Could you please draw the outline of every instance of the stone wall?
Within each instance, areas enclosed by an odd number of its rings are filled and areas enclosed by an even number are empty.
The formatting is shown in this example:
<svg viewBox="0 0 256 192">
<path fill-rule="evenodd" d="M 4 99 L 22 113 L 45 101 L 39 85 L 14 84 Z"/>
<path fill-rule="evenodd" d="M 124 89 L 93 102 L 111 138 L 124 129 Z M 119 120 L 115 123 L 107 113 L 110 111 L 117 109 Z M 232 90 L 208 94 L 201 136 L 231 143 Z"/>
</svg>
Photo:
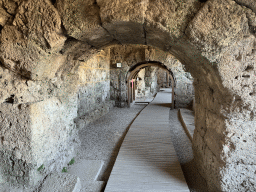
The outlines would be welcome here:
<svg viewBox="0 0 256 192">
<path fill-rule="evenodd" d="M 165 65 L 172 71 L 174 79 L 174 84 L 175 90 L 174 88 L 175 96 L 175 107 L 177 108 L 181 108 L 192 107 L 192 104 L 195 93 L 194 92 L 193 82 L 193 78 L 190 73 L 185 71 L 184 67 L 181 63 L 181 62 L 171 55 L 167 55 L 166 59 L 165 60 Z M 158 76 L 158 83 L 164 86 L 165 88 L 167 85 L 167 81 L 166 72 L 163 72 L 159 71 Z M 169 80 L 170 84 L 171 86 L 171 80 Z"/>
<path fill-rule="evenodd" d="M 135 99 L 139 97 L 144 97 L 146 95 L 145 78 L 145 68 L 141 70 L 140 71 L 138 74 L 137 78 L 135 82 L 136 87 L 135 94 Z M 147 94 L 149 94 L 148 92 Z"/>
<path fill-rule="evenodd" d="M 145 71 L 145 86 L 148 87 L 149 87 L 149 89 L 151 96 L 157 93 L 158 90 L 157 75 L 156 73 L 159 68 L 155 67 L 147 67 Z"/>
<path fill-rule="evenodd" d="M 1 31 L 0 39 L 1 83 L 0 98 L 1 106 L 1 147 L 2 153 L 6 154 L 1 160 L 1 177 L 6 176 L 5 171 L 13 176 L 3 182 L 15 179 L 19 181 L 26 178 L 29 172 L 41 163 L 41 158 L 35 158 L 38 164 L 33 162 L 32 168 L 21 165 L 22 161 L 16 159 L 10 161 L 10 156 L 14 157 L 16 146 L 22 148 L 20 144 L 12 144 L 9 135 L 18 132 L 27 132 L 22 138 L 33 146 L 37 146 L 30 137 L 36 123 L 28 119 L 35 119 L 30 108 L 40 109 L 47 114 L 48 106 L 46 101 L 53 102 L 60 100 L 60 107 L 56 106 L 56 114 L 62 114 L 63 109 L 68 107 L 69 100 L 77 99 L 79 80 L 78 69 L 80 62 L 85 62 L 96 54 L 98 50 L 111 45 L 142 44 L 144 48 L 129 47 L 118 47 L 110 52 L 111 93 L 110 97 L 116 99 L 116 104 L 123 106 L 126 102 L 125 87 L 126 73 L 131 66 L 144 61 L 157 61 L 165 64 L 169 54 L 174 55 L 186 67 L 186 71 L 190 72 L 194 80 L 196 103 L 196 128 L 194 136 L 193 147 L 198 168 L 204 176 L 213 191 L 255 191 L 256 178 L 255 173 L 255 105 L 255 30 L 256 26 L 255 3 L 251 0 L 210 0 L 203 2 L 196 0 L 162 0 L 154 1 L 132 0 L 122 4 L 120 0 L 107 1 L 101 0 L 77 0 L 72 3 L 68 0 L 59 0 L 55 1 L 45 0 L 21 0 L 9 1 L 5 0 L 0 2 L 1 13 L 0 17 Z M 117 62 L 121 62 L 124 68 L 116 69 L 112 66 Z M 80 106 L 79 113 L 83 114 L 87 111 Z M 44 158 L 48 151 L 41 151 L 41 157 Z M 105 91 L 96 96 L 105 98 Z M 44 130 L 48 128 L 41 126 L 36 130 Z M 18 115 L 20 104 L 22 117 Z M 32 157 L 37 155 L 38 151 L 33 151 Z M 13 127 L 11 121 L 18 122 Z M 47 122 L 53 122 L 50 116 Z M 26 172 L 19 172 L 25 167 Z M 58 140 L 55 145 L 51 144 L 58 148 Z M 23 105 L 28 107 L 22 111 Z M 68 139 L 62 143 L 64 147 Z M 17 158 L 23 157 L 16 153 Z M 45 110 L 40 104 L 45 104 Z M 22 150 L 27 151 L 26 145 Z M 12 168 L 13 162 L 17 167 Z M 16 178 L 16 174 L 23 175 Z M 71 126 L 72 120 L 68 118 Z M 51 123 L 48 129 L 52 129 Z M 72 126 L 65 129 L 70 130 Z M 36 178 L 31 175 L 31 179 Z"/>
<path fill-rule="evenodd" d="M 192 107 L 193 100 L 195 95 L 193 83 L 193 79 L 190 73 L 186 72 L 183 68 L 183 65 L 178 61 L 174 59 L 175 60 L 171 60 L 174 62 L 172 66 L 172 70 L 175 76 L 176 85 L 175 86 L 175 107 L 177 108 L 188 107 Z"/>
<path fill-rule="evenodd" d="M 199 27 L 195 30 L 187 28 L 189 36 L 198 43 L 198 48 L 203 50 L 203 55 L 210 60 L 217 63 L 216 67 L 222 80 L 222 85 L 218 84 L 212 79 L 207 86 L 198 80 L 194 80 L 195 90 L 195 98 L 196 128 L 193 143 L 194 153 L 198 169 L 207 181 L 212 191 L 251 191 L 255 191 L 255 185 L 256 181 L 255 172 L 255 161 L 256 155 L 253 150 L 256 144 L 255 139 L 255 120 L 254 116 L 255 112 L 254 84 L 255 70 L 255 38 L 254 34 L 255 20 L 255 14 L 249 9 L 238 4 L 234 1 L 221 1 L 217 0 L 207 2 L 198 15 L 191 23 L 191 27 L 196 25 L 204 21 L 212 21 L 207 24 L 208 27 Z M 228 27 L 222 23 L 230 23 L 231 26 L 233 22 L 236 23 L 235 31 L 230 31 Z M 253 5 L 251 1 L 237 1 L 249 7 Z M 206 79 L 212 78 L 212 75 L 205 70 Z M 199 34 L 205 37 L 205 41 L 197 39 Z M 228 91 L 221 91 L 220 86 L 225 87 Z M 220 12 L 226 13 L 220 16 Z M 217 38 L 214 34 L 220 34 Z M 246 17 L 246 21 L 242 20 Z"/>
<path fill-rule="evenodd" d="M 171 80 L 168 81 L 170 82 L 169 85 L 167 80 L 168 76 L 168 72 L 162 69 L 159 69 L 157 72 L 157 82 L 159 87 L 162 88 L 169 87 L 167 86 L 171 85 Z"/>
<path fill-rule="evenodd" d="M 45 176 L 51 172 L 60 170 L 74 157 L 76 148 L 79 143 L 77 135 L 77 130 L 73 120 L 77 115 L 77 104 L 76 97 L 67 102 L 54 97 L 40 102 L 23 104 L 17 104 L 1 103 L 1 129 L 0 133 L 1 137 L 1 147 L 0 145 L 1 161 L 1 183 L 9 182 L 13 184 L 22 184 L 28 186 L 36 186 Z M 43 170 L 37 170 L 40 166 Z"/>
<path fill-rule="evenodd" d="M 79 79 L 78 102 L 78 117 L 86 115 L 90 112 L 98 109 L 100 105 L 105 105 L 103 104 L 110 101 L 110 75 L 109 52 L 101 51 L 100 53 L 89 59 L 85 62 L 80 62 L 78 70 Z"/>
<path fill-rule="evenodd" d="M 85 126 L 97 119 L 103 115 L 105 115 L 114 105 L 116 103 L 112 100 L 110 100 L 110 63 L 109 50 L 103 50 L 89 59 L 83 62 L 80 62 L 77 72 L 79 77 L 78 94 L 78 115 L 75 121 L 79 130 L 87 127 Z"/>
<path fill-rule="evenodd" d="M 206 178 L 211 191 L 218 191 L 220 190 L 219 182 L 218 182 L 221 177 L 220 172 L 220 168 L 224 166 L 224 162 L 218 154 L 222 152 L 222 145 L 225 141 L 222 133 L 225 129 L 224 128 L 225 118 L 220 114 L 218 112 L 220 106 L 219 105 L 217 97 L 217 93 L 209 87 L 204 86 L 196 82 L 195 101 L 195 123 L 196 129 L 194 133 L 193 140 L 193 148 L 195 159 L 197 159 L 196 163 L 198 168 L 198 170 L 203 177 Z"/>
<path fill-rule="evenodd" d="M 155 94 L 156 94 L 159 89 L 158 84 L 157 78 L 157 74 L 158 68 L 156 67 L 147 67 L 139 71 L 136 81 L 135 79 L 135 84 L 137 89 L 135 91 L 135 98 L 146 97 L 151 97 Z"/>
<path fill-rule="evenodd" d="M 78 129 L 84 128 L 91 122 L 108 112 L 111 107 L 113 107 L 113 103 L 110 99 L 110 74 L 109 53 L 102 51 L 94 54 L 88 61 L 68 61 L 69 66 L 73 67 L 65 72 L 61 72 L 54 78 L 42 81 L 33 81 L 25 79 L 7 69 L 0 67 L 1 92 L 0 121 L 0 136 L 1 140 L 0 145 L 1 161 L 0 178 L 0 183 L 10 183 L 15 185 L 38 186 L 45 176 L 54 171 L 61 171 L 76 154 L 76 149 L 80 142 L 77 135 Z"/>
</svg>

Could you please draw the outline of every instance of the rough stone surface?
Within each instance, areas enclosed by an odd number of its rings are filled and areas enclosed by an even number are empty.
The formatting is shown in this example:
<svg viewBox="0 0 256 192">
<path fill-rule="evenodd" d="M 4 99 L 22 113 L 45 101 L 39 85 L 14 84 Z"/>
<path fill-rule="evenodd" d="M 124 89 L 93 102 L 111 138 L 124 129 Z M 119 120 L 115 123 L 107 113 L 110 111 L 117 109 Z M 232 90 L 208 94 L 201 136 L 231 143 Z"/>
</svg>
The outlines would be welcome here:
<svg viewBox="0 0 256 192">
<path fill-rule="evenodd" d="M 240 5 L 244 6 L 250 9 L 255 13 L 256 11 L 256 2 L 253 0 L 235 0 L 236 3 Z"/>
<path fill-rule="evenodd" d="M 77 139 L 77 131 L 74 124 L 72 121 L 77 115 L 76 101 L 69 100 L 69 104 L 54 98 L 53 98 L 48 100 L 36 103 L 14 105 L 5 103 L 1 104 L 1 146 L 1 153 L 4 158 L 1 159 L 3 167 L 1 167 L 1 172 L 2 182 L 7 181 L 17 184 L 36 186 L 46 174 L 53 171 L 62 169 L 63 166 L 68 163 L 75 153 L 75 149 L 79 143 Z M 42 171 L 36 170 L 43 164 Z"/>
<path fill-rule="evenodd" d="M 101 26 L 101 19 L 99 15 L 99 5 L 95 4 L 95 0 L 85 0 L 87 1 L 82 0 L 76 1 L 64 0 L 58 0 L 56 4 L 57 4 L 57 8 L 61 16 L 65 30 L 66 30 L 68 35 L 76 39 L 83 41 L 88 41 L 91 45 L 98 46 L 102 46 L 109 43 L 113 40 L 112 36 Z"/>
<path fill-rule="evenodd" d="M 0 25 L 3 26 L 6 24 L 11 16 L 11 15 L 6 12 L 4 8 L 0 8 Z"/>
<path fill-rule="evenodd" d="M 147 45 L 155 46 L 162 50 L 168 50 L 171 45 L 175 39 L 175 38 L 180 37 L 184 35 L 184 31 L 186 28 L 189 22 L 193 17 L 201 6 L 200 2 L 195 0 L 183 1 L 167 1 L 162 0 L 158 1 L 149 1 L 148 8 L 146 11 L 145 22 L 146 39 Z"/>
<path fill-rule="evenodd" d="M 113 105 L 109 98 L 109 64 L 103 59 L 108 57 L 102 52 L 87 62 L 79 62 L 74 64 L 79 68 L 76 73 L 68 73 L 66 77 L 62 81 L 61 76 L 48 81 L 33 81 L 23 79 L 7 69 L 1 69 L 1 101 L 5 103 L 1 103 L 1 137 L 2 143 L 1 152 L 3 155 L 3 162 L 4 168 L 1 172 L 1 182 L 9 181 L 18 184 L 37 185 L 45 175 L 53 171 L 61 170 L 74 156 L 76 147 L 79 142 L 77 139 L 77 129 L 74 123 L 74 119 L 78 117 L 84 117 L 89 114 L 86 118 L 90 120 L 88 123 L 107 113 Z M 44 164 L 43 172 L 39 172 L 35 170 Z M 13 163 L 17 168 L 17 172 L 11 172 Z M 5 161 L 11 157 L 13 161 Z M 68 97 L 68 93 L 73 93 L 69 96 Z M 90 98 L 89 102 L 85 101 Z"/>
<path fill-rule="evenodd" d="M 146 46 L 112 46 L 110 49 L 110 62 L 111 66 L 110 75 L 110 89 L 111 99 L 116 101 L 116 106 L 122 107 L 126 106 L 127 100 L 127 87 L 126 83 L 132 68 L 138 64 L 143 62 L 154 61 L 158 63 L 163 63 L 163 66 L 167 67 L 173 74 L 174 79 L 177 85 L 175 88 L 175 98 L 177 107 L 187 107 L 192 101 L 194 96 L 193 79 L 189 73 L 185 72 L 182 64 L 173 56 L 169 54 L 154 48 Z M 155 75 L 154 77 L 155 72 L 147 74 L 145 78 L 143 75 L 143 80 L 149 83 L 145 86 L 149 89 L 150 94 L 155 94 L 157 90 L 157 79 Z M 117 68 L 115 67 L 116 63 L 122 63 L 122 68 Z M 139 81 L 135 81 L 135 85 L 139 89 L 140 83 Z M 142 90 L 144 93 L 144 85 L 140 85 L 142 86 Z M 135 93 L 138 94 L 139 90 Z"/>
<path fill-rule="evenodd" d="M 202 49 L 203 53 L 209 60 L 213 62 L 217 60 L 220 56 L 224 49 L 229 46 L 237 40 L 243 38 L 244 34 L 248 33 L 249 27 L 248 20 L 251 18 L 247 18 L 247 13 L 249 10 L 237 5 L 234 1 L 230 0 L 224 2 L 220 0 L 209 0 L 203 7 L 200 11 L 189 24 L 187 30 L 186 28 L 186 33 L 192 42 L 197 45 Z M 255 20 L 255 15 L 251 12 L 250 16 Z M 220 18 L 217 14 L 222 16 Z"/>
<path fill-rule="evenodd" d="M 69 192 L 79 192 L 81 189 L 81 183 L 79 177 L 74 176 L 67 173 L 61 173 L 57 174 L 52 174 L 46 178 L 46 179 L 42 186 L 41 191 L 42 192 L 46 192 L 53 191 L 60 192 L 64 191 Z"/>
<path fill-rule="evenodd" d="M 54 53 L 60 50 L 64 44 L 66 38 L 62 33 L 60 16 L 55 8 L 49 0 L 38 0 L 34 1 L 25 1 L 21 3 L 13 20 L 12 25 L 5 25 L 1 34 L 1 58 L 2 62 L 5 66 L 13 71 L 17 72 L 28 78 L 37 79 L 41 79 L 51 75 L 52 72 L 57 70 L 61 63 L 58 65 L 59 61 L 56 57 L 59 55 Z"/>
<path fill-rule="evenodd" d="M 76 1 L 59 0 L 53 5 L 54 1 L 46 0 L 1 0 L 0 5 L 0 20 L 1 24 L 0 47 L 0 83 L 1 121 L 0 129 L 1 137 L 8 138 L 1 143 L 1 153 L 5 156 L 1 160 L 5 166 L 1 166 L 1 176 L 3 182 L 23 183 L 31 179 L 39 182 L 44 176 L 33 176 L 37 163 L 47 163 L 52 156 L 46 150 L 40 154 L 33 146 L 39 146 L 41 135 L 29 138 L 21 136 L 21 139 L 29 143 L 20 154 L 16 151 L 21 144 L 16 143 L 7 135 L 14 134 L 17 138 L 16 130 L 26 130 L 28 135 L 34 131 L 36 126 L 37 132 L 49 129 L 54 130 L 55 117 L 59 126 L 62 118 L 67 130 L 71 129 L 75 116 L 90 113 L 107 104 L 112 94 L 122 107 L 127 103 L 127 91 L 125 87 L 126 73 L 130 67 L 140 62 L 149 61 L 157 61 L 165 64 L 170 52 L 185 66 L 185 71 L 190 73 L 194 80 L 196 128 L 193 143 L 194 156 L 198 169 L 205 178 L 211 191 L 243 191 L 255 189 L 255 155 L 254 151 L 255 113 L 254 85 L 255 79 L 255 31 L 256 23 L 255 2 L 242 0 L 209 0 L 203 4 L 196 0 L 183 1 L 173 0 L 167 1 L 161 0 L 157 1 L 135 0 L 124 2 L 119 0 L 109 1 L 98 0 Z M 56 151 L 55 164 L 64 164 L 64 160 L 57 155 L 62 153 L 66 146 L 72 137 L 65 136 L 60 142 L 51 139 L 52 151 Z M 99 50 L 109 45 L 121 44 L 140 44 L 148 45 L 140 48 L 134 46 L 110 49 L 107 53 Z M 31 168 L 13 157 L 22 158 L 30 146 L 31 159 L 35 159 Z M 193 92 L 190 83 L 184 93 L 190 96 Z M 112 64 L 122 62 L 123 68 L 115 70 Z M 3 170 L 9 170 L 9 179 L 3 179 Z M 65 120 L 68 107 L 72 108 L 71 117 Z M 57 135 L 63 132 L 65 126 L 60 126 L 55 131 Z M 20 115 L 18 111 L 22 106 L 29 106 Z M 38 118 L 33 114 L 37 110 L 42 110 Z M 46 122 L 47 127 L 39 123 L 40 119 Z M 85 98 L 78 98 L 79 94 L 89 99 L 87 104 Z M 18 168 L 12 169 L 13 161 Z M 184 81 L 192 79 L 188 75 Z M 76 105 L 68 106 L 76 100 Z M 110 65 L 109 69 L 101 67 Z M 85 62 L 89 66 L 83 68 Z M 57 118 L 52 112 L 59 114 Z M 55 107 L 50 108 L 49 102 Z M 186 101 L 190 99 L 179 97 Z M 24 173 L 18 171 L 22 169 Z"/>
<path fill-rule="evenodd" d="M 110 1 L 98 0 L 97 2 L 100 8 L 100 15 L 103 27 L 107 29 L 110 34 L 117 40 L 122 43 L 133 44 L 145 44 L 145 36 L 143 27 L 145 11 L 147 6 L 148 2 L 147 0 L 138 0 L 124 1 L 118 0 Z M 120 10 L 123 12 L 120 14 Z"/>
<path fill-rule="evenodd" d="M 77 161 L 76 160 L 74 164 L 68 167 L 68 173 L 79 177 L 81 182 L 81 191 L 92 192 L 101 192 L 104 186 L 105 186 L 105 182 L 103 181 L 98 181 L 98 177 L 104 163 L 103 161 L 97 160 L 89 160 L 81 159 Z"/>
<path fill-rule="evenodd" d="M 175 95 L 175 106 L 176 108 L 180 108 L 191 107 L 191 104 L 193 100 L 195 93 L 194 94 L 193 78 L 190 73 L 185 71 L 184 65 L 177 60 L 176 58 L 171 55 L 168 55 L 165 62 L 167 67 L 169 67 L 173 73 L 175 84 L 175 91 L 174 89 Z"/>
<path fill-rule="evenodd" d="M 159 89 L 158 85 L 157 76 L 158 75 L 157 72 L 159 69 L 159 68 L 150 66 L 143 69 L 139 72 L 137 78 L 134 83 L 135 89 L 136 87 L 135 94 L 135 100 L 146 97 L 153 97 L 153 95 L 155 95 Z"/>
</svg>

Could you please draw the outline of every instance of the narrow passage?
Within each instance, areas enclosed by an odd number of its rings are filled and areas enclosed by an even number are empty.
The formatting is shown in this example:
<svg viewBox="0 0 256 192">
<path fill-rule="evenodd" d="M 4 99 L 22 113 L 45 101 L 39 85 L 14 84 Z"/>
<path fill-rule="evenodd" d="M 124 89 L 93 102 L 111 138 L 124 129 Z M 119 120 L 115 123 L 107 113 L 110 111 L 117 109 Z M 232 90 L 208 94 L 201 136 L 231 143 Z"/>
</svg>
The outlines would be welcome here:
<svg viewBox="0 0 256 192">
<path fill-rule="evenodd" d="M 143 191 L 152 192 L 189 191 L 188 187 L 181 169 L 180 164 L 171 140 L 171 135 L 169 125 L 169 112 L 171 105 L 171 89 L 164 89 L 158 93 L 155 98 L 140 114 L 135 120 L 131 126 L 124 140 L 119 152 L 106 187 L 104 192 L 136 192 Z"/>
</svg>

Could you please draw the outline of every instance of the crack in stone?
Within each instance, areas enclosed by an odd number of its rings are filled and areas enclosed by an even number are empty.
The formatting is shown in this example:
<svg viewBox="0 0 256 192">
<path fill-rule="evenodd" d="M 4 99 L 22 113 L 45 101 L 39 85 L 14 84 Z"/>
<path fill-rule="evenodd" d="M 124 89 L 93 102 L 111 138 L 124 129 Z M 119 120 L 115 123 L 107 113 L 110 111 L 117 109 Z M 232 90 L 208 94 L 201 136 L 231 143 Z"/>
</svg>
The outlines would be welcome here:
<svg viewBox="0 0 256 192">
<path fill-rule="evenodd" d="M 143 23 L 143 29 L 145 41 L 145 45 L 148 45 L 147 40 L 147 32 L 145 28 L 145 23 Z"/>
<path fill-rule="evenodd" d="M 234 0 L 236 4 L 241 5 L 239 6 L 243 6 L 249 9 L 256 14 L 256 13 L 251 7 L 247 5 L 237 1 L 238 0 Z"/>
<path fill-rule="evenodd" d="M 197 16 L 201 11 L 207 2 L 201 3 L 202 6 L 199 8 L 197 12 L 195 12 L 193 17 L 187 22 L 187 26 L 185 28 L 183 33 L 186 38 L 188 38 L 187 33 L 186 35 L 186 31 L 187 31 L 190 24 L 194 19 L 196 16 L 197 18 Z"/>
<path fill-rule="evenodd" d="M 146 16 L 147 9 L 148 11 L 149 2 L 150 1 L 146 0 L 147 4 L 147 6 L 146 4 L 144 8 L 143 9 L 144 13 L 143 11 L 143 29 L 145 41 L 145 45 L 148 45 L 147 38 L 146 24 L 145 20 Z M 144 0 L 143 3 L 145 2 Z"/>
<path fill-rule="evenodd" d="M 245 15 L 248 21 L 248 24 L 250 32 L 252 35 L 256 36 L 256 26 L 255 26 L 252 24 L 250 16 L 249 17 L 248 12 L 246 12 Z M 239 2 L 236 1 L 238 0 L 234 0 L 236 4 L 242 7 L 244 7 L 250 10 L 254 13 L 255 13 L 255 17 L 256 16 L 256 12 L 249 6 L 243 3 Z"/>
<path fill-rule="evenodd" d="M 9 12 L 8 11 L 6 7 L 4 6 L 0 7 L 3 8 L 6 12 L 7 13 L 10 15 L 14 17 L 16 14 L 17 13 L 13 14 Z M 18 8 L 16 8 L 15 13 L 17 9 Z"/>
<path fill-rule="evenodd" d="M 249 16 L 246 14 L 248 13 L 245 14 L 248 21 L 249 31 L 250 33 L 256 37 L 256 26 L 255 26 L 249 21 L 251 20 Z"/>
<path fill-rule="evenodd" d="M 96 5 L 99 10 L 98 14 L 100 22 L 99 24 L 113 39 L 114 40 L 110 42 L 113 42 L 115 40 L 116 41 L 121 45 L 123 45 L 120 41 L 115 38 L 108 30 L 104 27 L 103 26 L 102 20 L 100 14 L 100 6 L 98 4 L 97 0 L 95 0 L 94 3 L 95 7 Z"/>
</svg>

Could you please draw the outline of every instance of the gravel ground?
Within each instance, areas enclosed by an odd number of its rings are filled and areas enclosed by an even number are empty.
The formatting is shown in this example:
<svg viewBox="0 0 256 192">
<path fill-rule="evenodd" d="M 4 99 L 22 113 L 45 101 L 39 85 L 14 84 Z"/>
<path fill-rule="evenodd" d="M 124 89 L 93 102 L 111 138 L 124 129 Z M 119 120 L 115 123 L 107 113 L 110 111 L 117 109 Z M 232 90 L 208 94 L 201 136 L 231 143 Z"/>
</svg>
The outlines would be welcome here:
<svg viewBox="0 0 256 192">
<path fill-rule="evenodd" d="M 170 124 L 171 136 L 173 144 L 175 149 L 184 174 L 186 180 L 189 188 L 191 192 L 206 192 L 208 191 L 206 182 L 201 176 L 198 172 L 194 165 L 192 146 L 191 142 L 187 136 L 181 124 L 178 119 L 178 110 L 174 109 L 176 110 L 170 110 Z"/>
<path fill-rule="evenodd" d="M 78 154 L 76 158 L 78 159 L 97 160 L 103 160 L 104 164 L 101 172 L 98 178 L 98 181 L 103 181 L 107 182 L 119 150 L 125 135 L 131 123 L 136 116 L 146 105 L 145 104 L 135 105 L 130 108 L 115 108 L 111 109 L 109 113 L 90 124 L 84 129 L 79 132 L 79 136 L 81 141 L 81 146 Z"/>
<path fill-rule="evenodd" d="M 84 129 L 79 132 L 79 136 L 81 141 L 81 146 L 78 154 L 76 158 L 78 159 L 97 160 L 102 160 L 105 162 L 102 170 L 99 176 L 98 181 L 103 181 L 107 182 L 112 169 L 119 150 L 126 133 L 128 131 L 129 127 L 133 120 L 137 115 L 146 105 L 144 104 L 135 104 L 130 108 L 115 108 L 111 109 L 109 113 L 90 124 Z M 200 175 L 194 167 L 193 158 L 192 145 L 181 125 L 178 119 L 177 110 L 170 110 L 170 131 L 172 140 L 186 180 L 188 185 L 191 192 L 207 192 L 207 186 L 205 181 Z"/>
</svg>

